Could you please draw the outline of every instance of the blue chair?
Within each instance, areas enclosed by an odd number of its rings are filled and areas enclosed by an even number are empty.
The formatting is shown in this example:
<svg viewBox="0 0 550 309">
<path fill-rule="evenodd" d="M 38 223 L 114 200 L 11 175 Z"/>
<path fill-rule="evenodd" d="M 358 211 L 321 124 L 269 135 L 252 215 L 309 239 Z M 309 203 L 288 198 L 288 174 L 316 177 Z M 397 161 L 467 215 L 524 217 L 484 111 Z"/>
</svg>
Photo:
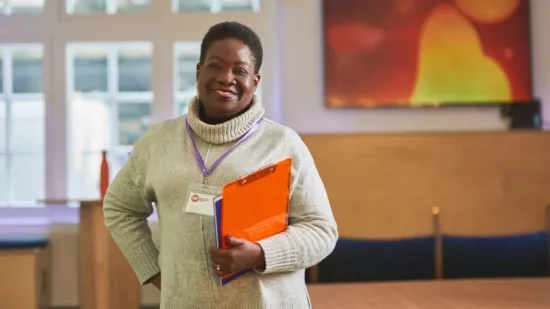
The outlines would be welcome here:
<svg viewBox="0 0 550 309">
<path fill-rule="evenodd" d="M 431 236 L 422 237 L 390 240 L 344 239 L 338 241 L 332 254 L 318 264 L 318 272 L 319 283 L 356 282 L 404 280 L 422 280 L 435 278 L 435 237 Z"/>
<path fill-rule="evenodd" d="M 315 266 L 305 269 L 305 282 L 306 284 L 317 283 L 317 281 L 314 277 L 313 273 L 316 271 L 318 266 L 316 264 Z"/>
<path fill-rule="evenodd" d="M 49 245 L 49 239 L 42 237 L 11 237 L 7 238 L 0 238 L 0 251 L 10 250 L 14 250 L 29 249 L 38 248 L 43 249 Z"/>
<path fill-rule="evenodd" d="M 528 234 L 487 237 L 474 237 L 447 235 L 442 236 L 443 274 L 443 278 L 480 278 L 503 277 L 541 277 L 550 275 L 550 254 L 548 233 L 546 231 Z"/>
</svg>

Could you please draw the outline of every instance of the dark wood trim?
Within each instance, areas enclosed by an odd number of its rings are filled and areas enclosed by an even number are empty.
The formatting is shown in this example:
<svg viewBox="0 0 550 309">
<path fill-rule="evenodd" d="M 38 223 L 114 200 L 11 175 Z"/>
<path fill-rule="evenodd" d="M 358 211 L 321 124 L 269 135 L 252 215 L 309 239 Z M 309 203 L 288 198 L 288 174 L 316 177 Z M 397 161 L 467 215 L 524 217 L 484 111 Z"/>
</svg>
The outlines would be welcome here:
<svg viewBox="0 0 550 309">
<path fill-rule="evenodd" d="M 549 259 L 548 264 L 549 262 L 549 271 L 548 275 L 550 276 L 550 204 L 548 204 L 546 210 L 546 229 L 548 237 L 548 243 Z"/>
<path fill-rule="evenodd" d="M 442 235 L 440 225 L 440 215 L 441 211 L 439 207 L 432 207 L 432 211 L 433 223 L 434 234 L 435 246 L 434 245 L 435 253 L 434 251 L 435 261 L 434 265 L 435 269 L 435 279 L 443 279 L 443 260 Z"/>
<path fill-rule="evenodd" d="M 313 284 L 320 282 L 319 281 L 319 266 L 317 265 L 315 265 L 309 268 L 310 272 L 309 275 L 310 283 Z"/>
</svg>

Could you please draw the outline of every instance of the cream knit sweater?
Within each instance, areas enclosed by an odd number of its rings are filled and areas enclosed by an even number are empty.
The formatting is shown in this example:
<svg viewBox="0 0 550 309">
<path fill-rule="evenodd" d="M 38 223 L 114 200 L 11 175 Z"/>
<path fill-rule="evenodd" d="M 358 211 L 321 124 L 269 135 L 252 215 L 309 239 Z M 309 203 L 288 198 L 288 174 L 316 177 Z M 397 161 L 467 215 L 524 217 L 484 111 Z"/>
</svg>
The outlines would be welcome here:
<svg viewBox="0 0 550 309">
<path fill-rule="evenodd" d="M 254 133 L 225 158 L 206 180 L 208 185 L 221 187 L 228 182 L 266 165 L 289 157 L 293 158 L 289 227 L 287 231 L 259 242 L 265 253 L 266 269 L 262 272 L 250 272 L 222 287 L 210 263 L 208 248 L 215 245 L 214 218 L 206 215 L 183 212 L 190 183 L 202 183 L 203 176 L 196 162 L 192 143 L 186 132 L 185 123 L 187 119 L 194 133 L 194 140 L 208 167 L 249 130 L 265 113 L 257 99 L 247 112 L 227 122 L 217 125 L 204 124 L 199 118 L 200 103 L 193 99 L 188 114 L 153 126 L 136 142 L 130 158 L 111 184 L 104 202 L 105 221 L 115 241 L 135 271 L 139 280 L 143 284 L 160 271 L 162 276 L 161 309 L 213 308 L 226 309 L 261 309 L 310 308 L 304 273 L 305 269 L 318 263 L 333 251 L 338 235 L 337 228 L 325 189 L 308 149 L 297 134 L 289 128 L 265 119 Z M 153 211 L 153 201 L 157 208 L 161 233 L 160 254 L 153 242 L 147 220 Z"/>
</svg>

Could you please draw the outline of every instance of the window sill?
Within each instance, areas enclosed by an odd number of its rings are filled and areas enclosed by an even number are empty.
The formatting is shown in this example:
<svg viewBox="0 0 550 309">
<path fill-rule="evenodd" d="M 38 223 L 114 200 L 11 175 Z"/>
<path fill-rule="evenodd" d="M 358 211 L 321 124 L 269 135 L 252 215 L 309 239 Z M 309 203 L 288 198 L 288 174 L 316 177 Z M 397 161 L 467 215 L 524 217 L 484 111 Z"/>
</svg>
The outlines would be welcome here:
<svg viewBox="0 0 550 309">
<path fill-rule="evenodd" d="M 45 237 L 50 236 L 52 232 L 62 230 L 69 230 L 77 232 L 79 221 L 79 208 L 75 207 L 68 207 L 64 205 L 53 205 L 45 207 L 0 207 L 0 237 L 33 236 L 40 236 Z M 154 223 L 158 222 L 156 211 L 148 219 L 150 223 Z"/>
</svg>

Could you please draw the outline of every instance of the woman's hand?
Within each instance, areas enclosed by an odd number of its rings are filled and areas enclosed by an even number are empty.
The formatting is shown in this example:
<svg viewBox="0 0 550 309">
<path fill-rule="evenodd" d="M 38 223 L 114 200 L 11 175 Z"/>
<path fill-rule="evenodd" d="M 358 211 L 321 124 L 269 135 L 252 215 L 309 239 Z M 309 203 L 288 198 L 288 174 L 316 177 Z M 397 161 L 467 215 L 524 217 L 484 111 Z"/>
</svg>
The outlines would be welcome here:
<svg viewBox="0 0 550 309">
<path fill-rule="evenodd" d="M 225 241 L 229 244 L 230 248 L 226 249 L 219 249 L 214 247 L 210 251 L 212 266 L 220 277 L 228 274 L 250 269 L 256 269 L 261 270 L 265 269 L 265 259 L 263 250 L 260 245 L 249 241 L 232 237 L 228 235 Z"/>
</svg>

